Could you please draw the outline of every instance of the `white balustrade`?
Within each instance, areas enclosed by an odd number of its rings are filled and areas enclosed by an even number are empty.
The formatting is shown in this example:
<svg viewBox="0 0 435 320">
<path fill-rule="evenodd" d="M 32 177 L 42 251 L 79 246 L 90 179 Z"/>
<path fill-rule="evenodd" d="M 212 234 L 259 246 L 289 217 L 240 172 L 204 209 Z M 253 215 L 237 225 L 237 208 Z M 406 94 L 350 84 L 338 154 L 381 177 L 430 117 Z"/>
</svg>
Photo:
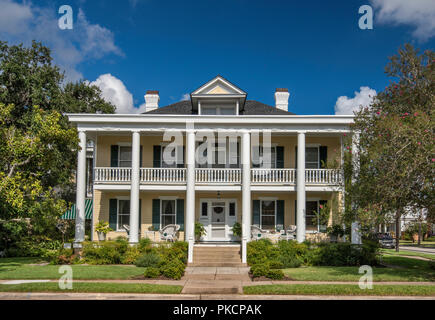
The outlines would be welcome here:
<svg viewBox="0 0 435 320">
<path fill-rule="evenodd" d="M 161 183 L 165 184 L 170 183 L 186 183 L 186 168 L 140 168 L 140 182 L 151 183 Z"/>
<path fill-rule="evenodd" d="M 260 184 L 281 183 L 294 184 L 296 175 L 296 169 L 274 169 L 256 168 L 251 170 L 251 183 Z"/>
<path fill-rule="evenodd" d="M 306 184 L 321 184 L 338 185 L 342 183 L 343 182 L 342 175 L 343 174 L 342 170 L 338 169 L 306 169 L 305 172 L 305 178 Z"/>
<path fill-rule="evenodd" d="M 140 183 L 182 184 L 186 183 L 186 168 L 140 168 Z M 240 184 L 242 172 L 240 168 L 195 168 L 195 175 L 196 183 Z M 253 168 L 251 171 L 251 184 L 296 184 L 296 169 L 275 169 Z M 305 180 L 307 185 L 312 184 L 339 185 L 343 183 L 343 171 L 340 169 L 305 169 Z M 129 183 L 131 180 L 131 168 L 109 167 L 99 167 L 94 169 L 94 183 Z"/>
<path fill-rule="evenodd" d="M 94 168 L 94 182 L 97 183 L 108 183 L 106 182 L 119 183 L 130 182 L 131 180 L 131 168 L 125 168 L 105 167 Z"/>
<path fill-rule="evenodd" d="M 196 183 L 230 183 L 241 184 L 241 169 L 237 168 L 195 168 L 195 177 Z"/>
</svg>

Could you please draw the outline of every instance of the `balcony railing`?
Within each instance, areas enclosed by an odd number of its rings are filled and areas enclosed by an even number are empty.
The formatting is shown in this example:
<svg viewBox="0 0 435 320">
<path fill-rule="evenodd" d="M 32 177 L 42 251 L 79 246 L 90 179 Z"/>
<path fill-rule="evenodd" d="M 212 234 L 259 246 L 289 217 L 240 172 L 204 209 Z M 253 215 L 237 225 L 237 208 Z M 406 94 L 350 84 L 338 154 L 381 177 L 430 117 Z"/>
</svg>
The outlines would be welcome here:
<svg viewBox="0 0 435 320">
<path fill-rule="evenodd" d="M 199 184 L 241 184 L 242 172 L 240 168 L 195 168 L 195 182 Z M 255 185 L 271 185 L 275 184 L 296 185 L 297 169 L 273 169 L 253 168 L 251 171 L 251 183 Z M 186 184 L 186 168 L 140 168 L 140 183 Z M 307 185 L 340 185 L 343 181 L 343 173 L 341 169 L 305 169 L 305 181 Z M 99 167 L 94 169 L 94 183 L 117 183 L 126 184 L 131 182 L 131 168 L 103 168 Z"/>
<path fill-rule="evenodd" d="M 240 184 L 241 182 L 241 169 L 237 168 L 195 168 L 195 181 L 198 183 L 219 183 Z"/>
<path fill-rule="evenodd" d="M 338 185 L 342 183 L 343 179 L 342 170 L 338 169 L 306 169 L 305 172 L 305 180 L 306 184 L 323 184 Z"/>
<path fill-rule="evenodd" d="M 140 168 L 140 182 L 149 183 L 186 183 L 186 168 Z"/>
<path fill-rule="evenodd" d="M 276 184 L 274 183 L 281 184 L 294 184 L 296 175 L 296 169 L 264 169 L 256 168 L 251 170 L 251 183 L 256 184 Z"/>
<path fill-rule="evenodd" d="M 94 169 L 94 182 L 97 183 L 123 183 L 130 182 L 131 180 L 131 168 L 106 167 L 100 167 Z"/>
</svg>

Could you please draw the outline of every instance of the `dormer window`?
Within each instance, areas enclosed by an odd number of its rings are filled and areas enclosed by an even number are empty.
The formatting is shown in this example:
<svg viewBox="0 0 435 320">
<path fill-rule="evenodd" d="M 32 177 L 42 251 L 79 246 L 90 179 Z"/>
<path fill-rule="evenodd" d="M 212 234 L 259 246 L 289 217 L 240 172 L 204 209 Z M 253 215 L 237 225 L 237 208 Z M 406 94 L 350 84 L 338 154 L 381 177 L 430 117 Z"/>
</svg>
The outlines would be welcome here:
<svg viewBox="0 0 435 320">
<path fill-rule="evenodd" d="M 232 107 L 230 107 L 224 106 L 226 107 L 220 106 L 203 106 L 205 107 L 201 107 L 200 112 L 201 115 L 235 115 L 237 114 L 236 110 L 236 106 Z"/>
</svg>

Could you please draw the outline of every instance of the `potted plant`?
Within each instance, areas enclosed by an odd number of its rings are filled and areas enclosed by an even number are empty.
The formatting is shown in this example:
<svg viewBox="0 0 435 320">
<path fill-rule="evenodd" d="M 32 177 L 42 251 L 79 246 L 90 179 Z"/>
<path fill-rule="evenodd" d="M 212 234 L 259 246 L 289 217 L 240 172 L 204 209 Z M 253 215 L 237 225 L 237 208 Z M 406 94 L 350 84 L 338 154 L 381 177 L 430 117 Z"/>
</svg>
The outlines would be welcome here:
<svg viewBox="0 0 435 320">
<path fill-rule="evenodd" d="M 100 222 L 96 225 L 95 229 L 98 235 L 98 240 L 100 241 L 104 241 L 106 240 L 106 236 L 108 232 L 113 231 L 113 229 L 109 227 L 109 223 L 105 221 L 98 221 Z"/>
<path fill-rule="evenodd" d="M 202 236 L 206 235 L 206 231 L 204 227 L 201 223 L 197 222 L 195 224 L 195 240 L 198 241 Z"/>
<path fill-rule="evenodd" d="M 233 228 L 232 226 L 233 235 L 237 237 L 241 237 L 242 235 L 242 228 L 240 223 L 239 222 L 235 222 L 237 223 L 234 223 Z"/>
</svg>

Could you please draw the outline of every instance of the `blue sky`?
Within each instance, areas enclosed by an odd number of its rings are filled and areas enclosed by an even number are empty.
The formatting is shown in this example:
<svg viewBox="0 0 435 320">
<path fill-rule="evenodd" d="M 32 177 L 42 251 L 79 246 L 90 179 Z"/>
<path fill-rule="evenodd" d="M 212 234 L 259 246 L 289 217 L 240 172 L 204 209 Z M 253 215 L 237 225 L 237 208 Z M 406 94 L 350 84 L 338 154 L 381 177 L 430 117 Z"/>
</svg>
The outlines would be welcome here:
<svg viewBox="0 0 435 320">
<path fill-rule="evenodd" d="M 219 73 L 248 93 L 248 98 L 274 105 L 274 88 L 288 88 L 290 92 L 289 110 L 298 114 L 334 114 L 334 108 L 340 96 L 344 108 L 353 108 L 355 103 L 367 101 L 365 94 L 382 91 L 389 82 L 383 71 L 389 57 L 396 53 L 399 46 L 407 41 L 422 49 L 433 49 L 435 45 L 435 1 L 427 0 L 275 1 L 224 0 L 220 1 L 167 1 L 145 0 L 113 1 L 104 0 L 56 1 L 36 1 L 0 0 L 0 4 L 4 9 L 0 15 L 0 39 L 12 42 L 28 42 L 32 39 L 42 40 L 54 50 L 55 61 L 65 69 L 70 79 L 84 78 L 100 86 L 106 98 L 119 105 L 119 112 L 135 112 L 144 101 L 145 90 L 160 90 L 160 106 L 176 102 Z M 74 30 L 61 30 L 57 27 L 58 9 L 61 4 L 69 4 L 74 10 Z M 373 30 L 360 30 L 358 8 L 366 3 L 374 8 Z"/>
</svg>

